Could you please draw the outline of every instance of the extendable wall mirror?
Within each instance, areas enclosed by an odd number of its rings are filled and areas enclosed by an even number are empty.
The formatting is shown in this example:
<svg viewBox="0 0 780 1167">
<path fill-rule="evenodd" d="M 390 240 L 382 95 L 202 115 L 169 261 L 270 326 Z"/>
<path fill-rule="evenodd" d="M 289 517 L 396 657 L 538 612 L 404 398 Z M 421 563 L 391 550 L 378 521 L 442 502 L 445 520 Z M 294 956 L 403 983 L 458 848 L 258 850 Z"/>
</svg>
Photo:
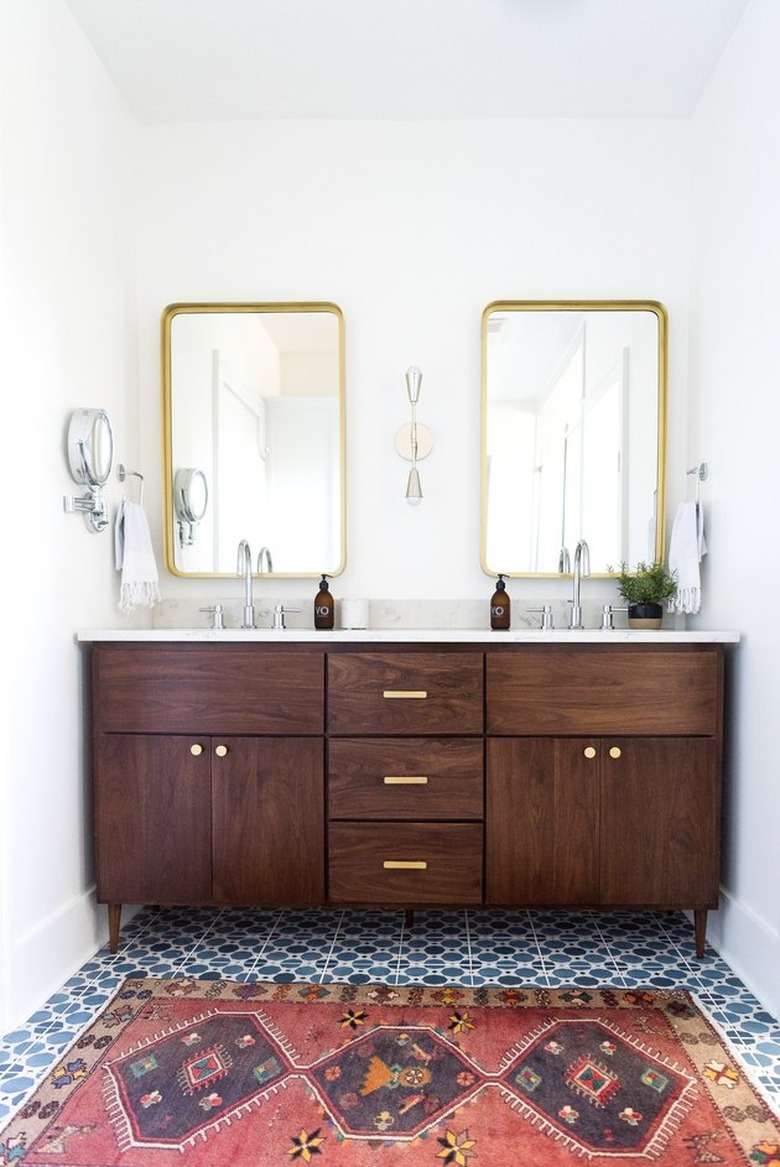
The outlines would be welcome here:
<svg viewBox="0 0 780 1167">
<path fill-rule="evenodd" d="M 72 413 L 69 423 L 67 437 L 67 458 L 71 476 L 78 485 L 86 486 L 88 493 L 80 497 L 64 496 L 64 509 L 68 512 L 83 512 L 86 525 L 93 531 L 103 530 L 108 524 L 108 512 L 101 492 L 111 473 L 114 448 L 112 427 L 106 410 L 91 408 L 79 408 Z"/>
<path fill-rule="evenodd" d="M 180 468 L 176 473 L 174 479 L 174 508 L 178 526 L 179 545 L 183 548 L 193 544 L 197 525 L 203 520 L 208 504 L 208 486 L 204 472 L 197 468 Z"/>
</svg>

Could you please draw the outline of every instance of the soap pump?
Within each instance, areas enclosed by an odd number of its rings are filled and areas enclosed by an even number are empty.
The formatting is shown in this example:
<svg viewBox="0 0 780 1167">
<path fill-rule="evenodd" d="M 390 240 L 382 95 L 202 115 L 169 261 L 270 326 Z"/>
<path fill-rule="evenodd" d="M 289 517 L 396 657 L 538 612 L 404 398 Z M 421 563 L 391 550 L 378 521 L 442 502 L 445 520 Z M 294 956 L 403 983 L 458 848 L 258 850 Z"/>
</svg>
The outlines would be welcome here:
<svg viewBox="0 0 780 1167">
<path fill-rule="evenodd" d="M 491 598 L 490 609 L 490 625 L 492 630 L 510 630 L 511 604 L 510 598 L 506 591 L 506 585 L 502 574 L 498 574 L 495 590 Z"/>
<path fill-rule="evenodd" d="M 327 576 L 323 573 L 320 583 L 320 587 L 314 602 L 314 628 L 320 630 L 329 630 L 334 628 L 334 601 L 327 580 Z"/>
</svg>

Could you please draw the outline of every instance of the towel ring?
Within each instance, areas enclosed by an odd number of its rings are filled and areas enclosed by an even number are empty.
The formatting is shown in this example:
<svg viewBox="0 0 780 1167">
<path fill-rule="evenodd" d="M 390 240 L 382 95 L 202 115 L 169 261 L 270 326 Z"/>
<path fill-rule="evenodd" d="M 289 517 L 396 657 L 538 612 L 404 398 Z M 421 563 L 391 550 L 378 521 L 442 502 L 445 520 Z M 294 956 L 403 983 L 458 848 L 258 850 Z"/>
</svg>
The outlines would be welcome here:
<svg viewBox="0 0 780 1167">
<path fill-rule="evenodd" d="M 129 470 L 120 462 L 117 468 L 117 476 L 120 482 L 124 482 L 127 477 L 135 477 L 139 479 L 139 505 L 143 505 L 144 483 L 144 476 L 140 472 Z"/>
<path fill-rule="evenodd" d="M 697 504 L 700 499 L 700 483 L 707 480 L 709 471 L 707 462 L 702 462 L 686 471 L 686 476 L 696 475 L 695 494 L 695 500 Z"/>
</svg>

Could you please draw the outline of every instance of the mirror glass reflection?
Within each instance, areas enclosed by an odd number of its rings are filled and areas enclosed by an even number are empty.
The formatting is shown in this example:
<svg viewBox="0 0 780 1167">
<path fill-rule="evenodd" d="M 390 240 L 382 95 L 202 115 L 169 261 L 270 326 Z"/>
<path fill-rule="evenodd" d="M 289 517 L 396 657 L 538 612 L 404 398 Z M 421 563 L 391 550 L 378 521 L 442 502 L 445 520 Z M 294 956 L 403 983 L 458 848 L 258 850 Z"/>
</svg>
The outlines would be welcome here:
<svg viewBox="0 0 780 1167">
<path fill-rule="evenodd" d="M 593 574 L 663 556 L 666 357 L 666 315 L 655 301 L 579 302 L 498 302 L 488 306 L 483 317 L 482 568 L 490 574 L 526 575 L 568 573 L 577 541 L 587 539 Z"/>
<path fill-rule="evenodd" d="M 173 574 L 198 576 L 235 575 L 238 543 L 245 538 L 252 549 L 254 570 L 285 577 L 339 573 L 344 567 L 344 434 L 343 317 L 335 304 L 179 304 L 170 306 L 163 315 L 163 346 L 167 563 Z M 176 508 L 176 483 L 183 469 L 197 467 L 208 485 L 208 504 L 186 539 L 181 539 Z"/>
</svg>

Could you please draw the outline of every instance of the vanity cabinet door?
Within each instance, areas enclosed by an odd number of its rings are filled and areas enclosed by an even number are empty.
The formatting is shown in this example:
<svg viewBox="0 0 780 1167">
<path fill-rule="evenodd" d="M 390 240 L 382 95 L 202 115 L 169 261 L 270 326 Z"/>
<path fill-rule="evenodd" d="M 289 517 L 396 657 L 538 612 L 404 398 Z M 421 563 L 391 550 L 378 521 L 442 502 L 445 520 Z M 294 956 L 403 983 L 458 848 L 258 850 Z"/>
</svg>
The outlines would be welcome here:
<svg viewBox="0 0 780 1167">
<path fill-rule="evenodd" d="M 111 903 L 220 903 L 305 905 L 321 902 L 324 895 L 323 753 L 319 739 L 228 737 L 198 738 L 188 735 L 112 735 L 103 735 L 96 759 L 95 805 L 98 900 Z"/>
<path fill-rule="evenodd" d="M 211 846 L 211 764 L 208 738 L 196 739 L 190 736 L 103 734 L 96 752 L 94 798 L 97 900 L 105 903 L 202 903 L 211 899 L 212 875 Z"/>
<path fill-rule="evenodd" d="M 717 904 L 719 885 L 720 784 L 715 742 L 709 738 L 629 738 L 604 741 L 601 771 L 601 903 L 606 906 L 618 905 L 711 907 Z"/>
<path fill-rule="evenodd" d="M 299 906 L 320 903 L 324 896 L 324 838 L 323 747 L 317 738 L 214 738 L 212 769 L 213 894 L 215 902 L 238 904 L 277 904 Z"/>
<path fill-rule="evenodd" d="M 518 738 L 492 739 L 488 744 L 486 829 L 487 903 L 546 906 L 675 907 L 701 908 L 716 905 L 718 893 L 719 778 L 714 741 L 706 738 Z"/>
<path fill-rule="evenodd" d="M 594 905 L 599 899 L 599 850 L 598 843 L 600 800 L 599 768 L 585 752 L 597 748 L 592 740 L 540 738 L 502 738 L 487 741 L 486 856 L 486 903 L 521 906 Z"/>
</svg>

